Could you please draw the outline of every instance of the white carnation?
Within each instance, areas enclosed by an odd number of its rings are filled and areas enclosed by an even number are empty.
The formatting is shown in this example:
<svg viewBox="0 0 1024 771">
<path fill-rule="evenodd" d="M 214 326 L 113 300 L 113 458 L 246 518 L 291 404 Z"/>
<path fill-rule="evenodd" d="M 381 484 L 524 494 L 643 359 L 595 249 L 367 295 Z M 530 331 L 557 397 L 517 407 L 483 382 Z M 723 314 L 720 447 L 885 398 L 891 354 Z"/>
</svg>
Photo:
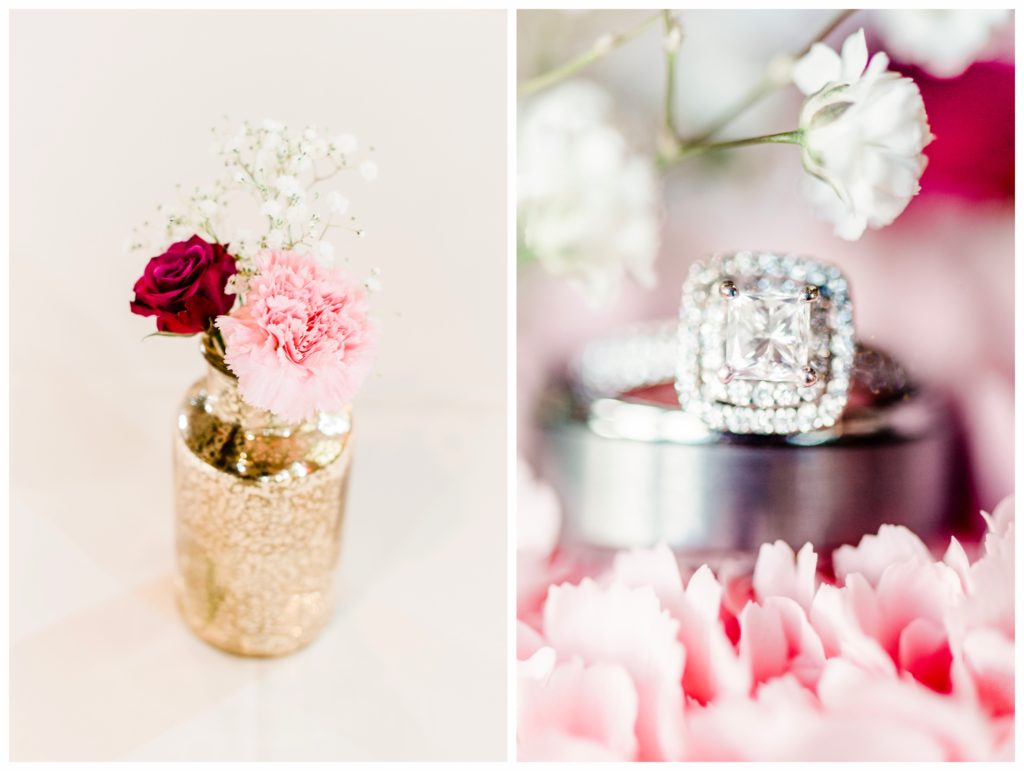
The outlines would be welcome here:
<svg viewBox="0 0 1024 771">
<path fill-rule="evenodd" d="M 1011 17 L 1011 11 L 1007 9 L 951 10 L 902 9 L 878 11 L 875 16 L 888 48 L 900 59 L 919 65 L 937 77 L 949 78 L 962 74 L 985 50 L 997 29 L 1007 23 Z"/>
<path fill-rule="evenodd" d="M 624 275 L 628 274 L 646 287 L 654 283 L 653 263 L 659 246 L 659 195 L 656 175 L 651 160 L 632 149 L 613 122 L 613 103 L 609 93 L 588 81 L 569 81 L 532 99 L 526 106 L 520 120 L 517 184 L 519 232 L 522 245 L 550 274 L 565 278 L 583 289 L 595 304 L 612 300 Z"/>
<path fill-rule="evenodd" d="M 880 51 L 869 60 L 862 29 L 843 42 L 842 55 L 819 43 L 794 67 L 794 81 L 808 96 L 800 112 L 803 166 L 813 177 L 807 184 L 809 195 L 824 216 L 834 222 L 837 235 L 848 240 L 858 240 L 867 227 L 880 228 L 892 223 L 919 190 L 919 180 L 927 162 L 922 150 L 932 139 L 920 90 L 912 80 L 887 70 L 888 57 Z"/>
</svg>

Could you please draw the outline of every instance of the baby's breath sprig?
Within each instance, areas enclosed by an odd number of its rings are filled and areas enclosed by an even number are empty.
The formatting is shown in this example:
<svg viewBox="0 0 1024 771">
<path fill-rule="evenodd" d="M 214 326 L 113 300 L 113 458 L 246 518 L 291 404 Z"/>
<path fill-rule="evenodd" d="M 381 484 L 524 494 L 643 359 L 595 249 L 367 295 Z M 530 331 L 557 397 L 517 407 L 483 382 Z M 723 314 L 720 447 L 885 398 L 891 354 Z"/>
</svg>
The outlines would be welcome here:
<svg viewBox="0 0 1024 771">
<path fill-rule="evenodd" d="M 371 147 L 362 152 L 355 136 L 344 133 L 334 134 L 311 125 L 296 129 L 278 121 L 265 120 L 256 124 L 245 120 L 238 128 L 225 120 L 221 126 L 212 128 L 213 151 L 220 160 L 224 171 L 211 185 L 186 192 L 178 185 L 175 202 L 157 207 L 157 217 L 132 233 L 128 248 L 161 251 L 170 244 L 196 234 L 219 243 L 228 243 L 243 275 L 250 270 L 253 257 L 264 248 L 286 249 L 311 254 L 327 264 L 334 261 L 334 247 L 327 238 L 334 229 L 364 235 L 355 217 L 349 214 L 349 200 L 335 185 L 342 174 L 354 173 L 365 181 L 375 180 L 378 170 Z M 258 216 L 248 221 L 261 224 L 260 228 L 239 227 L 232 217 L 236 201 L 247 198 L 256 204 Z"/>
</svg>

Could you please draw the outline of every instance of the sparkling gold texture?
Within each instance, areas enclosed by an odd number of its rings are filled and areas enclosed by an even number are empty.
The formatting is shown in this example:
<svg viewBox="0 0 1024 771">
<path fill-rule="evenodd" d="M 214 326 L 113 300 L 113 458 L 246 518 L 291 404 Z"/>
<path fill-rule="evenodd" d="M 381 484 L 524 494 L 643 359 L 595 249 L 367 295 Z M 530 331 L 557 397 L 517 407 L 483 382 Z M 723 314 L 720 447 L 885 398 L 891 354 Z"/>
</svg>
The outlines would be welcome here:
<svg viewBox="0 0 1024 771">
<path fill-rule="evenodd" d="M 321 417 L 315 422 L 288 425 L 268 412 L 250 407 L 239 398 L 236 381 L 208 348 L 209 372 L 190 388 L 179 415 L 174 444 L 176 524 L 179 605 L 187 623 L 199 637 L 224 650 L 243 655 L 270 656 L 292 652 L 311 641 L 328 621 L 351 458 L 351 411 Z"/>
</svg>

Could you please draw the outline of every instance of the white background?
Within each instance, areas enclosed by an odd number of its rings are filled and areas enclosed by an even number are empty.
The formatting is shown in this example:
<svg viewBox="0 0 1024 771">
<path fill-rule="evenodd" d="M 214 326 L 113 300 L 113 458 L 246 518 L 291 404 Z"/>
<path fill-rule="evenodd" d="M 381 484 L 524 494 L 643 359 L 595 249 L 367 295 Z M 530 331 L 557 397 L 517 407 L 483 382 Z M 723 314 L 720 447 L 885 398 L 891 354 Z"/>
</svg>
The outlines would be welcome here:
<svg viewBox="0 0 1024 771">
<path fill-rule="evenodd" d="M 11 750 L 13 759 L 504 759 L 506 734 L 505 343 L 506 160 L 505 12 L 16 12 L 12 18 L 11 225 L 12 455 L 11 556 Z M 369 235 L 335 240 L 338 253 L 351 255 L 358 273 L 380 265 L 385 289 L 374 302 L 383 330 L 378 372 L 358 398 L 355 467 L 339 574 L 340 598 L 332 625 L 309 649 L 279 660 L 247 660 L 220 653 L 189 635 L 174 607 L 170 447 L 174 411 L 187 386 L 204 371 L 194 342 L 156 338 L 141 342 L 154 321 L 129 315 L 128 302 L 146 257 L 122 253 L 124 237 L 181 183 L 200 184 L 216 173 L 207 129 L 223 116 L 326 125 L 375 145 L 380 178 L 347 191 Z"/>
</svg>

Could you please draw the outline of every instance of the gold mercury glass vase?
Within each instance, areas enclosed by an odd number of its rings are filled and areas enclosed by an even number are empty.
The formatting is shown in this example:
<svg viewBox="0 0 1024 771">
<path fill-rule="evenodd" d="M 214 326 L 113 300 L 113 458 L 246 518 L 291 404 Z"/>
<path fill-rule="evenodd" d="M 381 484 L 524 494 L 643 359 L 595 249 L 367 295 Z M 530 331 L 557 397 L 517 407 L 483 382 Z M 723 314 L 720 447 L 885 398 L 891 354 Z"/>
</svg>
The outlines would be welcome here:
<svg viewBox="0 0 1024 771">
<path fill-rule="evenodd" d="M 209 339 L 202 339 L 209 372 L 189 389 L 180 412 L 173 444 L 179 606 L 188 626 L 202 639 L 231 653 L 253 656 L 273 656 L 289 653 L 309 643 L 327 623 L 331 609 L 333 575 L 338 556 L 352 450 L 351 410 L 319 415 L 312 422 L 288 423 L 270 412 L 250 406 L 240 398 L 237 381 Z"/>
</svg>

